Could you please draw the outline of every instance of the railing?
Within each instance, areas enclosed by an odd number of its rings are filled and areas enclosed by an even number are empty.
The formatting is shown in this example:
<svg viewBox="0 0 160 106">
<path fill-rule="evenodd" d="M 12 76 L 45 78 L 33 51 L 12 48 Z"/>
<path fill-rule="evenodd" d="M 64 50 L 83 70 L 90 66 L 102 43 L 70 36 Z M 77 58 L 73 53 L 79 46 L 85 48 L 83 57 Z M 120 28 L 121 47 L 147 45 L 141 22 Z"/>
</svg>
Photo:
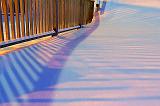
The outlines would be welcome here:
<svg viewBox="0 0 160 106">
<path fill-rule="evenodd" d="M 48 35 L 48 32 L 50 32 L 49 35 L 53 35 L 58 33 L 60 29 L 64 29 L 72 27 L 79 26 L 87 24 L 91 22 L 93 17 L 94 3 L 93 1 L 89 0 L 0 0 L 0 47 L 4 47 L 8 45 L 12 45 L 12 44 L 36 38 L 35 35 Z"/>
</svg>

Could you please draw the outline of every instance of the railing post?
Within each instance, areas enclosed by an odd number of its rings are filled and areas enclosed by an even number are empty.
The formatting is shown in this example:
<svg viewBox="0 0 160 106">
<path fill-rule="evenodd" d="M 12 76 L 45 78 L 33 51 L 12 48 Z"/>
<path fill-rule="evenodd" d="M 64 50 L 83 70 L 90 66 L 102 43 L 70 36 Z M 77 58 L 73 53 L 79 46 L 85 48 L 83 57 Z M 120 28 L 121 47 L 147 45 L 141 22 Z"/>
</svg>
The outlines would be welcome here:
<svg viewBox="0 0 160 106">
<path fill-rule="evenodd" d="M 83 6 L 82 0 L 80 0 L 80 12 L 79 25 L 81 29 L 82 27 L 82 19 L 83 13 L 82 15 L 83 11 L 82 4 Z"/>
<path fill-rule="evenodd" d="M 57 37 L 59 31 L 58 30 L 59 24 L 58 26 L 59 22 L 59 12 L 58 14 L 59 10 L 57 9 L 59 9 L 59 5 L 58 0 L 56 0 L 56 27 L 55 32 Z M 52 36 L 53 38 L 53 35 Z"/>
</svg>

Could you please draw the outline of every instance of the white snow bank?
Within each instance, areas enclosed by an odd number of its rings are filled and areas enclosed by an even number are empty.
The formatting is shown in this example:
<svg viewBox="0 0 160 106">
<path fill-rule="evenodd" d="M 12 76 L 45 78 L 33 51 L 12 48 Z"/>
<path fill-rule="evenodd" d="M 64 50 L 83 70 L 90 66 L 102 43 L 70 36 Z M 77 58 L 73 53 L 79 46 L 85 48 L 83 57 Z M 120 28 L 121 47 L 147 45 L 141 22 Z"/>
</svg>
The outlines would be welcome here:
<svg viewBox="0 0 160 106">
<path fill-rule="evenodd" d="M 156 8 L 160 8 L 160 0 L 114 0 L 112 1 L 117 1 L 117 2 L 130 4 L 135 5 L 144 6 Z"/>
</svg>

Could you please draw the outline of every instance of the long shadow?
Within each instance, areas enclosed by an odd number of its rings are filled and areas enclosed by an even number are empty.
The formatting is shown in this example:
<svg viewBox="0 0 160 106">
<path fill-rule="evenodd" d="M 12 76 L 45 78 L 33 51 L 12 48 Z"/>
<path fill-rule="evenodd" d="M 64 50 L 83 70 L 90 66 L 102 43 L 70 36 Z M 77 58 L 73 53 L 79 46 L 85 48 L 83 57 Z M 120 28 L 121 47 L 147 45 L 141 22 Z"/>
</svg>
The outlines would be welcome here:
<svg viewBox="0 0 160 106">
<path fill-rule="evenodd" d="M 56 85 L 57 83 L 63 68 L 68 58 L 77 46 L 84 40 L 95 30 L 96 30 L 99 25 L 99 13 L 95 13 L 95 20 L 88 26 L 91 28 L 85 28 L 81 30 L 77 31 L 76 31 L 69 36 L 65 36 L 58 35 L 60 36 L 55 37 L 48 41 L 44 41 L 40 43 L 8 54 L 0 57 L 0 69 L 1 67 L 0 74 L 0 105 L 4 105 L 2 104 L 7 103 L 18 102 L 17 98 L 25 94 L 27 94 L 33 92 L 40 91 L 47 87 Z M 71 79 L 66 79 L 62 82 L 60 83 L 68 82 L 77 78 L 81 76 L 76 73 L 72 72 L 71 72 L 73 75 Z"/>
<path fill-rule="evenodd" d="M 99 102 L 120 102 L 129 101 L 129 102 L 133 101 L 131 102 L 136 101 L 140 101 L 144 100 L 142 101 L 146 100 L 144 101 L 151 100 L 160 100 L 160 96 L 158 95 L 159 96 L 153 95 L 155 96 L 145 96 L 131 97 L 115 98 L 93 98 L 95 97 L 89 98 L 80 98 L 64 99 L 56 99 L 58 100 L 52 99 L 38 99 L 22 100 L 18 100 L 22 102 L 38 103 L 39 103 L 39 101 L 43 102 L 44 103 L 64 103 L 79 102 L 96 102 L 94 101 Z"/>
</svg>

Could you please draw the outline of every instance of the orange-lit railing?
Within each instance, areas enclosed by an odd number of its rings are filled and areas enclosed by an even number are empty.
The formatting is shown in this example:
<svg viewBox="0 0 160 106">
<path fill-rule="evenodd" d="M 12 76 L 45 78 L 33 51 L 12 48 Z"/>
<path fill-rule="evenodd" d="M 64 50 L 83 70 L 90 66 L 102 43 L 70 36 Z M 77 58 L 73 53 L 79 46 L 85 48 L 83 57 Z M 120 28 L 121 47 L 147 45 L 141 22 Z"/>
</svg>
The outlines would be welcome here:
<svg viewBox="0 0 160 106">
<path fill-rule="evenodd" d="M 11 43 L 15 44 L 13 43 L 20 41 L 25 38 L 30 38 L 34 36 L 35 35 L 45 35 L 46 32 L 52 32 L 52 34 L 56 33 L 56 30 L 58 33 L 58 29 L 63 29 L 81 25 L 83 25 L 87 24 L 91 22 L 93 17 L 94 3 L 93 1 L 89 0 L 0 0 L 0 45 L 1 47 L 5 45 Z"/>
</svg>

